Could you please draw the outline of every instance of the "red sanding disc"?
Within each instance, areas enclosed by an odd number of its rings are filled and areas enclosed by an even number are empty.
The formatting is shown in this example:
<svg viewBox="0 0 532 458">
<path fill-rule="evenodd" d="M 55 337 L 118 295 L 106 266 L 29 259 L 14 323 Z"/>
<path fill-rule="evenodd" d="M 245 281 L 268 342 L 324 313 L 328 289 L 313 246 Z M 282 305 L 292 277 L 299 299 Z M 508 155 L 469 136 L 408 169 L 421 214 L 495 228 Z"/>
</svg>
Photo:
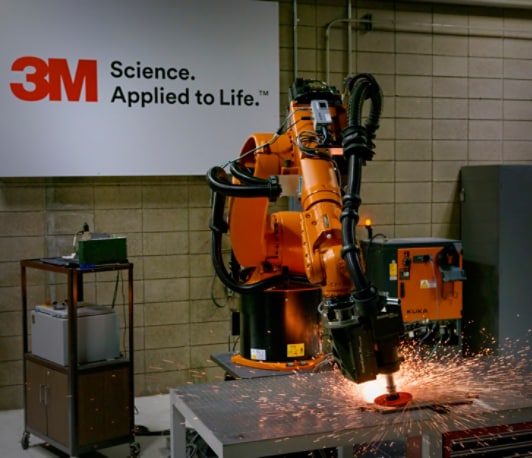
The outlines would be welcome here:
<svg viewBox="0 0 532 458">
<path fill-rule="evenodd" d="M 374 399 L 374 403 L 381 406 L 390 407 L 401 407 L 409 403 L 412 399 L 412 394 L 405 392 L 399 392 L 394 395 L 383 394 L 379 396 Z"/>
</svg>

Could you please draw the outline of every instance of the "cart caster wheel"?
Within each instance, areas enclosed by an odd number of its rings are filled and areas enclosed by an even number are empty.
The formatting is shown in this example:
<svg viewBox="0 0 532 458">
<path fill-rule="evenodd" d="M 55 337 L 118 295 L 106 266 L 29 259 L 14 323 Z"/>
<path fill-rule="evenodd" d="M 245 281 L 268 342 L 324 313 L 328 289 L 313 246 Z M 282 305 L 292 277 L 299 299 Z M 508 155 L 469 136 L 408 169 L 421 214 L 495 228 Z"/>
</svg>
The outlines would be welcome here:
<svg viewBox="0 0 532 458">
<path fill-rule="evenodd" d="M 24 450 L 28 449 L 29 448 L 30 434 L 31 433 L 25 432 L 24 432 L 21 439 L 21 445 Z"/>
<path fill-rule="evenodd" d="M 134 443 L 130 444 L 130 457 L 132 458 L 137 457 L 140 453 L 140 444 L 136 442 L 137 443 Z"/>
</svg>

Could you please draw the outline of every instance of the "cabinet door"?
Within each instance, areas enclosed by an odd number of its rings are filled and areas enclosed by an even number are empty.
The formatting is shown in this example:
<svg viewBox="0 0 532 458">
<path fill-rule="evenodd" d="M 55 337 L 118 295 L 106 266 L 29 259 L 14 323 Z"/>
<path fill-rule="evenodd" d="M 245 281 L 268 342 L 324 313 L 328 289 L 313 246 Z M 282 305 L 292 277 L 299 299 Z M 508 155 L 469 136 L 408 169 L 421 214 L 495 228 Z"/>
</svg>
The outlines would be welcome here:
<svg viewBox="0 0 532 458">
<path fill-rule="evenodd" d="M 69 414 L 68 375 L 51 369 L 34 362 L 26 360 L 26 426 L 33 431 L 46 436 L 64 446 L 68 446 L 69 440 Z"/>
<path fill-rule="evenodd" d="M 51 369 L 46 369 L 46 407 L 47 417 L 48 437 L 67 447 L 69 443 L 69 427 L 70 423 L 69 410 L 69 403 L 70 399 L 68 385 L 68 375 Z"/>
<path fill-rule="evenodd" d="M 130 426 L 130 420 L 132 413 L 130 410 L 130 401 L 132 394 L 130 391 L 129 378 L 129 368 L 121 368 L 111 371 L 105 379 L 106 405 L 105 414 L 105 423 L 106 427 L 105 436 L 108 439 L 129 436 L 132 432 Z"/>
<path fill-rule="evenodd" d="M 110 369 L 83 375 L 79 377 L 79 428 L 78 432 L 80 446 L 89 445 L 103 441 L 127 436 L 131 434 L 130 427 L 130 416 L 129 401 L 131 394 L 129 390 L 129 368 Z"/>
<path fill-rule="evenodd" d="M 102 440 L 104 428 L 104 421 L 103 410 L 105 406 L 104 391 L 104 378 L 101 372 L 80 375 L 78 379 L 79 383 L 78 388 L 78 411 L 79 415 L 78 426 L 78 436 L 80 445 L 82 446 L 95 443 Z"/>
<path fill-rule="evenodd" d="M 26 427 L 34 431 L 45 435 L 47 434 L 46 415 L 46 406 L 44 401 L 45 381 L 45 368 L 30 361 L 26 361 L 26 380 L 25 384 L 26 398 L 25 412 L 26 418 Z"/>
</svg>

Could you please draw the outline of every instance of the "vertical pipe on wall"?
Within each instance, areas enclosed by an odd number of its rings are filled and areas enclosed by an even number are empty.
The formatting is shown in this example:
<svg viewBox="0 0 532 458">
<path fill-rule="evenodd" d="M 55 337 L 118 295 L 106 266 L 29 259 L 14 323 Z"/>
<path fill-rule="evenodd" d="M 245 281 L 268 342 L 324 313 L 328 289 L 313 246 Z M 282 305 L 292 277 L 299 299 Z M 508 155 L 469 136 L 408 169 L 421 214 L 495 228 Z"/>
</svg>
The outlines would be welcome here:
<svg viewBox="0 0 532 458">
<path fill-rule="evenodd" d="M 344 18 L 336 19 L 328 23 L 325 28 L 325 81 L 329 84 L 330 70 L 330 33 L 332 28 L 342 23 L 346 23 L 350 29 L 355 25 L 362 25 L 368 30 L 378 30 L 390 32 L 397 31 L 397 27 L 401 27 L 403 31 L 407 30 L 413 32 L 423 34 L 437 34 L 442 35 L 451 34 L 457 36 L 492 37 L 505 37 L 512 33 L 514 39 L 525 40 L 532 40 L 532 35 L 529 30 L 506 28 L 498 29 L 482 27 L 466 26 L 456 24 L 432 22 L 401 22 L 393 20 L 376 21 L 363 15 L 362 19 Z M 426 31 L 427 26 L 431 28 L 436 27 L 440 28 L 441 32 Z M 352 47 L 349 42 L 348 51 L 351 55 Z M 467 30 L 467 32 L 460 31 Z"/>
<path fill-rule="evenodd" d="M 330 83 L 329 79 L 330 69 L 330 31 L 336 24 L 341 23 L 347 23 L 350 30 L 353 24 L 357 24 L 362 22 L 366 22 L 366 20 L 362 20 L 342 18 L 334 20 L 327 24 L 325 31 L 325 68 L 325 82 Z M 348 43 L 348 50 L 351 55 L 351 43 Z M 348 68 L 349 72 L 351 70 Z"/>
<path fill-rule="evenodd" d="M 297 0 L 293 0 L 293 60 L 294 82 L 298 76 L 298 17 L 297 4 Z"/>
<path fill-rule="evenodd" d="M 347 0 L 347 15 L 348 19 L 347 28 L 347 41 L 348 63 L 347 68 L 348 72 L 348 76 L 352 74 L 353 70 L 352 61 L 352 29 L 350 21 L 352 20 L 352 0 Z"/>
</svg>

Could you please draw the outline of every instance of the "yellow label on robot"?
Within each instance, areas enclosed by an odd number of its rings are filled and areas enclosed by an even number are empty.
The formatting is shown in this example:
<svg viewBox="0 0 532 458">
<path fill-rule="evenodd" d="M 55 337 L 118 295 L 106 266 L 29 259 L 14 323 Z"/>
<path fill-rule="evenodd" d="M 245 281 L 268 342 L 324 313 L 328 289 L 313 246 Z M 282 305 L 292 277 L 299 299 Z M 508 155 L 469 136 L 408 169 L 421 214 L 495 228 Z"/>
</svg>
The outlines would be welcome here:
<svg viewBox="0 0 532 458">
<path fill-rule="evenodd" d="M 423 289 L 432 289 L 437 287 L 437 283 L 435 281 L 427 280 L 424 279 L 420 281 L 420 288 Z"/>
<path fill-rule="evenodd" d="M 394 261 L 392 261 L 389 265 L 389 279 L 392 280 L 397 280 L 397 263 Z"/>
<path fill-rule="evenodd" d="M 304 356 L 305 352 L 305 344 L 303 343 L 299 343 L 295 344 L 287 344 L 287 357 L 300 357 Z"/>
</svg>

